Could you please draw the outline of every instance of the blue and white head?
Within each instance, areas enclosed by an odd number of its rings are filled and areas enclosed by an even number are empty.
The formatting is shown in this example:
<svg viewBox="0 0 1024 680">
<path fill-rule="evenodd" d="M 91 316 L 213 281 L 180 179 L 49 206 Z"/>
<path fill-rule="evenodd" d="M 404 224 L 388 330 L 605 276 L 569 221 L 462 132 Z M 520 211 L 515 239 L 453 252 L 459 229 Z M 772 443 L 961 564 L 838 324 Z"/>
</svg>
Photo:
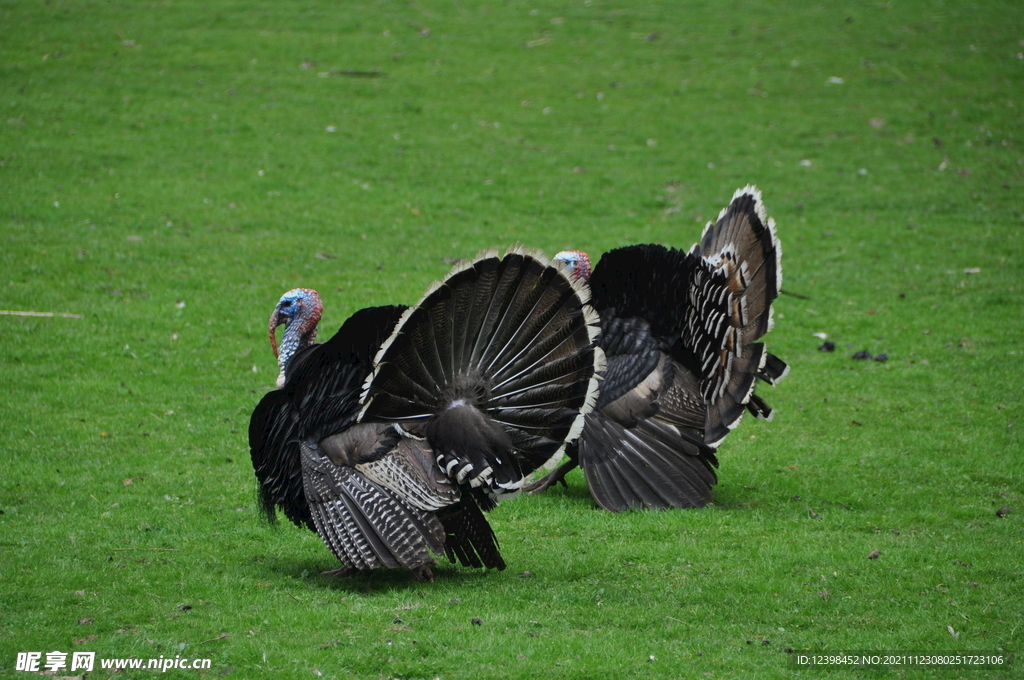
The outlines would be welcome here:
<svg viewBox="0 0 1024 680">
<path fill-rule="evenodd" d="M 577 250 L 566 250 L 556 254 L 553 259 L 565 263 L 572 271 L 576 278 L 585 280 L 589 279 L 591 271 L 591 265 L 589 257 L 585 252 Z"/>
<path fill-rule="evenodd" d="M 280 371 L 277 381 L 278 389 L 284 385 L 288 363 L 297 350 L 310 346 L 315 341 L 317 329 L 323 310 L 322 302 L 317 292 L 311 289 L 299 288 L 288 291 L 282 296 L 271 315 L 268 325 L 269 336 L 272 349 L 278 361 Z M 279 350 L 277 344 L 275 330 L 280 325 L 286 325 Z"/>
</svg>

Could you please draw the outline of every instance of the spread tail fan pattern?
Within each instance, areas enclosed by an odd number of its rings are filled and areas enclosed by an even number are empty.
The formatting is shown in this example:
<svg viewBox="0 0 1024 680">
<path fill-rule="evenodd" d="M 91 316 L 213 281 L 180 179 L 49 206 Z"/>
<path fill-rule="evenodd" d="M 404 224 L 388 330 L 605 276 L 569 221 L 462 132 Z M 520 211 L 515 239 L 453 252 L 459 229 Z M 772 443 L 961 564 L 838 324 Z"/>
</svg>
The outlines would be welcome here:
<svg viewBox="0 0 1024 680">
<path fill-rule="evenodd" d="M 574 281 L 565 266 L 550 263 L 540 254 L 513 247 L 503 258 L 492 252 L 482 253 L 475 261 L 456 266 L 444 281 L 432 287 L 418 304 L 408 310 L 376 356 L 374 370 L 365 383 L 360 421 L 398 422 L 407 430 L 427 437 L 442 469 L 456 480 L 498 496 L 518 491 L 526 474 L 557 461 L 566 443 L 576 438 L 597 398 L 597 372 L 603 368 L 603 356 L 596 344 L 600 321 L 589 305 L 589 291 L 584 282 Z"/>
<path fill-rule="evenodd" d="M 738 423 L 745 409 L 767 419 L 772 410 L 761 400 L 752 396 L 756 377 L 774 384 L 789 372 L 786 364 L 766 351 L 764 344 L 757 341 L 772 328 L 772 305 L 782 284 L 781 246 L 775 232 L 775 223 L 766 213 L 759 190 L 751 185 L 737 191 L 728 207 L 722 211 L 716 222 L 708 224 L 699 243 L 690 251 L 691 281 L 681 340 L 699 362 L 700 392 L 708 407 L 704 441 L 715 447 Z"/>
</svg>

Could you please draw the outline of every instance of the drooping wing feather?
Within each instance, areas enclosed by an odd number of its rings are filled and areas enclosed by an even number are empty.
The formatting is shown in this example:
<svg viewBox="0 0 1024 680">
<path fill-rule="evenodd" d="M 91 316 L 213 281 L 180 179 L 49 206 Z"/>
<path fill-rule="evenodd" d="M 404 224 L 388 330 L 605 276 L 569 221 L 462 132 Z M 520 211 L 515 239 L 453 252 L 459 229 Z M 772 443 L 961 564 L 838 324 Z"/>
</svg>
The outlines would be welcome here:
<svg viewBox="0 0 1024 680">
<path fill-rule="evenodd" d="M 716 476 L 701 453 L 706 447 L 699 438 L 683 436 L 680 429 L 651 419 L 640 420 L 632 427 L 627 427 L 598 411 L 588 415 L 584 432 L 579 441 L 579 460 L 592 495 L 601 507 L 615 512 L 633 508 L 679 508 L 702 507 L 713 499 L 712 487 L 716 482 Z"/>
<path fill-rule="evenodd" d="M 615 511 L 636 507 L 659 508 L 701 507 L 712 499 L 711 487 L 716 481 L 712 466 L 718 465 L 713 450 L 704 443 L 701 431 L 705 418 L 705 406 L 698 396 L 696 378 L 663 348 L 656 346 L 649 350 L 654 365 L 643 377 L 630 380 L 632 387 L 607 404 L 596 414 L 591 414 L 579 442 L 578 457 L 592 494 L 602 507 Z M 609 365 L 614 365 L 633 344 L 620 345 L 612 334 L 608 339 L 615 352 L 609 356 Z M 642 335 L 643 324 L 606 325 L 613 333 L 616 327 L 630 326 L 633 335 Z"/>
<path fill-rule="evenodd" d="M 402 567 L 415 571 L 426 565 L 437 564 L 431 555 L 444 553 L 444 528 L 433 513 L 415 508 L 393 493 L 375 484 L 351 467 L 336 464 L 325 457 L 316 449 L 304 443 L 301 447 L 304 487 L 309 506 L 317 531 L 344 566 L 356 569 L 393 568 Z"/>
<path fill-rule="evenodd" d="M 603 379 L 598 411 L 588 415 L 584 431 L 570 456 L 582 466 L 592 495 L 603 508 L 616 511 L 637 507 L 656 508 L 699 507 L 710 501 L 715 477 L 711 467 L 718 464 L 712 449 L 704 444 L 701 433 L 705 421 L 706 405 L 700 397 L 698 381 L 690 371 L 672 358 L 667 342 L 656 337 L 647 321 L 637 317 L 622 318 L 608 308 L 602 312 L 601 343 L 606 352 L 607 370 Z M 572 465 L 566 465 L 530 487 L 542 491 L 563 476 Z"/>
</svg>

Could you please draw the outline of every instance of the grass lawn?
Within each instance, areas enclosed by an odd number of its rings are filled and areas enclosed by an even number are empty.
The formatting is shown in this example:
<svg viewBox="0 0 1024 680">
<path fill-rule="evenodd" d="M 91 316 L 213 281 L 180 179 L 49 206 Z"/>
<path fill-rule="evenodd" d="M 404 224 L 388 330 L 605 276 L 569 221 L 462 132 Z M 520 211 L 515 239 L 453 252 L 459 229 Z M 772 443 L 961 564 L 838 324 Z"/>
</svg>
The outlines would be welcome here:
<svg viewBox="0 0 1024 680">
<path fill-rule="evenodd" d="M 210 658 L 210 669 L 167 671 L 183 678 L 556 678 L 1023 677 L 1024 658 L 997 670 L 793 670 L 794 655 L 845 650 L 1012 653 L 1024 642 L 1024 21 L 1019 2 L 785 2 L 673 3 L 424 0 L 364 2 L 4 0 L 0 10 L 0 309 L 81 315 L 0 319 L 0 677 L 32 677 L 15 669 L 18 652 L 89 651 L 99 658 Z M 611 513 L 596 510 L 577 471 L 566 488 L 505 503 L 490 516 L 510 568 L 500 573 L 441 566 L 435 584 L 414 583 L 403 571 L 336 580 L 319 575 L 337 563 L 314 533 L 259 521 L 246 435 L 249 413 L 277 376 L 265 324 L 281 292 L 300 285 L 321 291 L 326 333 L 361 306 L 413 301 L 458 258 L 518 242 L 553 253 L 569 246 L 597 254 L 625 244 L 655 242 L 688 248 L 739 186 L 756 182 L 780 228 L 786 291 L 778 302 L 769 347 L 793 367 L 786 382 L 761 392 L 778 411 L 773 423 L 744 422 L 722 445 L 716 504 L 699 511 Z M 820 353 L 815 333 L 827 333 L 837 351 Z M 850 355 L 864 348 L 888 361 L 856 361 Z M 153 678 L 152 671 L 121 671 L 112 678 Z"/>
</svg>

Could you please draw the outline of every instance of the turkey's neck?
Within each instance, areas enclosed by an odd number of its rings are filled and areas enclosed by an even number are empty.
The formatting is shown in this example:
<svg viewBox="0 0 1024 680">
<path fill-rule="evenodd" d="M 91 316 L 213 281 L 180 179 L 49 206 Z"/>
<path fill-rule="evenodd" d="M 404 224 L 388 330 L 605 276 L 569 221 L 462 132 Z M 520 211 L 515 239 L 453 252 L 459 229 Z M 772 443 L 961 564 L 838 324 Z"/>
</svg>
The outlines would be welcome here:
<svg viewBox="0 0 1024 680">
<path fill-rule="evenodd" d="M 310 314 L 298 317 L 288 324 L 282 338 L 278 357 L 279 373 L 276 384 L 279 389 L 283 386 L 286 379 L 288 366 L 293 355 L 300 350 L 312 345 L 315 341 L 319 319 L 319 315 Z"/>
</svg>

